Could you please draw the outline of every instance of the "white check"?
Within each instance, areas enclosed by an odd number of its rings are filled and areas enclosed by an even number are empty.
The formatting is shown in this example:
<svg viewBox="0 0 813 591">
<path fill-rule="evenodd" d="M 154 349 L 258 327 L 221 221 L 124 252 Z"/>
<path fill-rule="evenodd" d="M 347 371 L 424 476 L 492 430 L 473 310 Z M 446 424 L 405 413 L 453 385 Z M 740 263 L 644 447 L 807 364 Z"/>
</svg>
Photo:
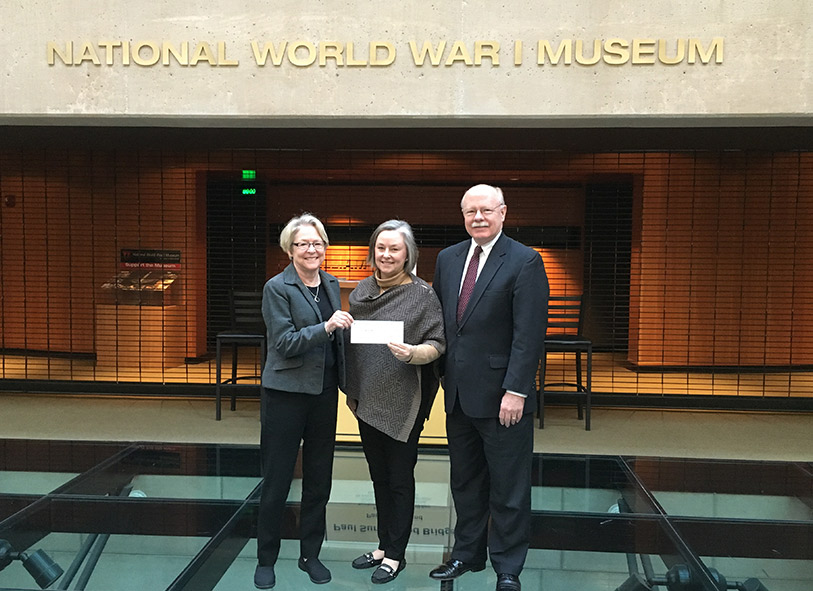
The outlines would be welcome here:
<svg viewBox="0 0 813 591">
<path fill-rule="evenodd" d="M 404 325 L 403 321 L 373 321 L 355 320 L 352 325 L 351 329 L 350 342 L 353 344 L 386 344 L 390 342 L 399 343 L 403 343 L 404 335 Z"/>
</svg>

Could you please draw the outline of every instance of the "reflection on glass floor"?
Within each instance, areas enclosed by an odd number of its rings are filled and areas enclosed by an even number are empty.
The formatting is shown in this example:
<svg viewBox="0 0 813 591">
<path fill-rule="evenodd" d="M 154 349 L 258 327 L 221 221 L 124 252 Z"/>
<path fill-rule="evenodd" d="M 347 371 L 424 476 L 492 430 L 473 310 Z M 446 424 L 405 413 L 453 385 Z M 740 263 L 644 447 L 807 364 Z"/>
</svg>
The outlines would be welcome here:
<svg viewBox="0 0 813 591">
<path fill-rule="evenodd" d="M 813 471 L 809 463 L 709 461 L 644 457 L 537 455 L 534 466 L 532 545 L 521 579 L 525 589 L 604 591 L 688 590 L 802 591 L 813 589 Z M 49 568 L 41 550 L 63 570 L 51 589 L 191 591 L 251 589 L 256 558 L 255 525 L 259 478 L 259 449 L 250 446 L 86 443 L 0 440 L 0 541 L 0 589 L 38 589 Z M 383 589 L 370 583 L 370 572 L 351 569 L 350 560 L 375 547 L 375 510 L 366 465 L 359 448 L 344 447 L 337 450 L 326 540 L 321 557 L 333 574 L 333 580 L 317 589 Z M 440 585 L 427 577 L 429 570 L 449 556 L 454 518 L 448 486 L 448 459 L 443 450 L 426 449 L 415 472 L 418 481 L 415 526 L 407 556 L 408 567 L 385 589 L 436 590 Z M 276 569 L 279 589 L 314 587 L 296 565 L 299 482 L 295 481 L 290 495 L 281 557 Z M 493 590 L 496 576 L 488 570 L 464 575 L 452 586 L 459 591 Z"/>
</svg>

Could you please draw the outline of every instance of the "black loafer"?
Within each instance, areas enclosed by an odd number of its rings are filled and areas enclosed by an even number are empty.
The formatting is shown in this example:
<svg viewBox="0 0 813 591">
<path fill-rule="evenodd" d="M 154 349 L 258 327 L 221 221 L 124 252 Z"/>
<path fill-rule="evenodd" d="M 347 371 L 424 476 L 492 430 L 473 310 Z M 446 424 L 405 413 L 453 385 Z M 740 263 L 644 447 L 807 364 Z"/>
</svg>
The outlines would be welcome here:
<svg viewBox="0 0 813 591">
<path fill-rule="evenodd" d="M 382 564 L 382 559 L 374 559 L 373 553 L 369 552 L 360 556 L 353 560 L 351 564 L 354 569 L 366 569 L 376 567 Z"/>
<path fill-rule="evenodd" d="M 496 587 L 496 591 L 521 591 L 521 584 L 517 575 L 502 573 L 498 574 Z"/>
<path fill-rule="evenodd" d="M 254 584 L 257 589 L 272 589 L 275 585 L 275 575 L 274 566 L 260 566 L 258 565 L 255 570 L 254 579 Z"/>
<path fill-rule="evenodd" d="M 485 569 L 485 563 L 465 563 L 455 559 L 451 559 L 432 570 L 429 574 L 430 578 L 437 580 L 452 580 L 467 572 L 478 572 Z"/>
<path fill-rule="evenodd" d="M 320 562 L 318 558 L 305 558 L 299 557 L 298 566 L 300 569 L 308 574 L 311 581 L 316 584 L 323 584 L 331 581 L 331 575 L 329 570 Z"/>
<path fill-rule="evenodd" d="M 401 560 L 397 569 L 393 570 L 393 568 L 387 564 L 381 564 L 373 573 L 371 577 L 371 582 L 374 584 L 384 584 L 390 582 L 396 578 L 401 571 L 403 571 L 406 566 L 406 560 Z"/>
</svg>

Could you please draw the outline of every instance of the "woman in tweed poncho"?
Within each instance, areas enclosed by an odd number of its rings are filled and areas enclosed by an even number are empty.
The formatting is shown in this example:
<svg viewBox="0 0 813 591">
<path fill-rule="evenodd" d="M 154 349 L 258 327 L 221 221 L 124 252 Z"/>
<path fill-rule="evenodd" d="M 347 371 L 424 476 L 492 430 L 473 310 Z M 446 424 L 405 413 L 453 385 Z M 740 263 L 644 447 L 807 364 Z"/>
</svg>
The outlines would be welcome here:
<svg viewBox="0 0 813 591">
<path fill-rule="evenodd" d="M 415 493 L 414 467 L 417 461 L 418 439 L 438 387 L 435 362 L 445 350 L 445 338 L 440 303 L 431 287 L 413 274 L 417 257 L 417 248 L 410 225 L 400 220 L 391 220 L 380 225 L 371 237 L 367 260 L 375 273 L 361 282 L 350 295 L 350 313 L 354 320 L 395 320 L 404 322 L 404 343 L 347 345 L 347 403 L 357 418 L 362 442 L 374 488 L 377 512 L 378 548 L 355 559 L 352 564 L 357 569 L 378 567 L 371 576 L 372 583 L 386 583 L 396 578 L 406 565 L 405 552 L 412 527 Z"/>
</svg>

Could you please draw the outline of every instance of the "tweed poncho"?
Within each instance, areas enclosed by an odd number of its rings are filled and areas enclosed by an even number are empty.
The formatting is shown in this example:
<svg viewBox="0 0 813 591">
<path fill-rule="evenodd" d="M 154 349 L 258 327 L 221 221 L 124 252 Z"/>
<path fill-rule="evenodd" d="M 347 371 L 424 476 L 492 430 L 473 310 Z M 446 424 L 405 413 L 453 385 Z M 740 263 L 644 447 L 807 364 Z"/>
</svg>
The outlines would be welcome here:
<svg viewBox="0 0 813 591">
<path fill-rule="evenodd" d="M 396 440 L 406 441 L 416 421 L 421 403 L 421 367 L 397 360 L 385 344 L 350 344 L 348 339 L 346 350 L 347 383 L 344 390 L 349 397 L 358 400 L 357 416 L 366 423 Z M 424 343 L 432 345 L 442 354 L 445 350 L 445 340 L 441 306 L 433 290 L 425 281 L 412 275 L 412 283 L 397 285 L 382 292 L 373 276 L 361 281 L 349 296 L 350 314 L 357 320 L 377 320 L 404 321 L 404 342 L 413 345 Z"/>
</svg>

